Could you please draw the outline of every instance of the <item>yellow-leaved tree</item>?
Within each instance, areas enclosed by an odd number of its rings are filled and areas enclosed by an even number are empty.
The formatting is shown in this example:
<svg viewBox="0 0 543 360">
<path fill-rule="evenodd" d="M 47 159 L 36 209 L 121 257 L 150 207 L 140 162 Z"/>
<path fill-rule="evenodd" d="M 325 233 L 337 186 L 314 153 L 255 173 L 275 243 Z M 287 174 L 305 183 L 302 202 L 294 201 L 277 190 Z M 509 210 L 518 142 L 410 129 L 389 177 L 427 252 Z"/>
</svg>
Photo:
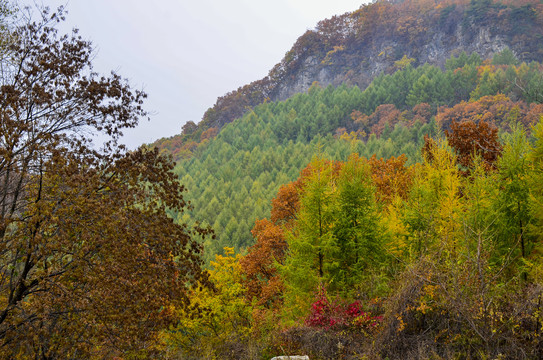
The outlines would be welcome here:
<svg viewBox="0 0 543 360">
<path fill-rule="evenodd" d="M 178 324 L 162 334 L 162 338 L 170 353 L 179 355 L 184 354 L 198 353 L 199 358 L 229 357 L 236 358 L 242 356 L 236 352 L 247 351 L 246 347 L 251 333 L 251 317 L 253 307 L 246 302 L 246 289 L 242 281 L 240 260 L 241 254 L 234 254 L 234 248 L 224 248 L 225 255 L 216 255 L 215 260 L 211 262 L 212 268 L 209 272 L 209 278 L 213 287 L 197 286 L 193 288 L 189 296 L 191 303 L 190 309 L 178 308 Z"/>
</svg>

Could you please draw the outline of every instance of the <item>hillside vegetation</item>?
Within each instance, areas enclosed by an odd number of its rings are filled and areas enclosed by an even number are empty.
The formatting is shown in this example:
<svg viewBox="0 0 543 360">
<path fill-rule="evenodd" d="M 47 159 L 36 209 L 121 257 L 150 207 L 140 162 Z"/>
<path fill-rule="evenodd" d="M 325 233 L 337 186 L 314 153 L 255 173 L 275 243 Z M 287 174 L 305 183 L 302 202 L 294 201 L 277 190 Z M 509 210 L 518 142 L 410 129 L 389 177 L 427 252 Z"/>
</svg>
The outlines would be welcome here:
<svg viewBox="0 0 543 360">
<path fill-rule="evenodd" d="M 312 359 L 540 359 L 543 355 L 541 301 L 543 294 L 543 261 L 541 257 L 543 229 L 543 81 L 542 49 L 543 7 L 540 1 L 378 1 L 350 13 L 324 21 L 301 37 L 269 76 L 221 97 L 199 124 L 187 123 L 181 135 L 158 141 L 155 146 L 176 160 L 174 171 L 187 189 L 192 211 L 169 213 L 176 222 L 198 228 L 197 218 L 213 228 L 217 237 L 203 240 L 209 282 L 189 289 L 190 307 L 172 309 L 179 322 L 158 336 L 166 356 L 185 359 L 267 359 L 277 355 L 307 354 Z"/>
<path fill-rule="evenodd" d="M 323 21 L 301 37 L 269 76 L 221 97 L 199 124 L 186 123 L 182 134 L 130 151 L 120 144 L 122 133 L 149 115 L 144 106 L 145 94 L 115 72 L 105 77 L 93 71 L 94 47 L 74 32 L 62 36 L 57 29 L 66 12 L 20 10 L 14 2 L 0 0 L 0 325 L 0 359 L 268 359 L 277 355 L 307 354 L 312 359 L 543 359 L 543 232 L 543 1 L 442 0 L 377 1 L 352 12 Z"/>
<path fill-rule="evenodd" d="M 543 108 L 539 103 L 543 98 L 543 67 L 537 63 L 520 63 L 509 50 L 505 50 L 484 63 L 477 54 L 468 55 L 464 53 L 447 61 L 445 70 L 429 65 L 414 68 L 410 64 L 390 75 L 380 75 L 363 91 L 356 87 L 347 86 L 320 88 L 317 83 L 306 93 L 296 95 L 288 100 L 261 104 L 241 118 L 226 126 L 216 135 L 205 137 L 188 153 L 172 150 L 178 161 L 174 171 L 189 190 L 187 197 L 193 205 L 193 211 L 182 214 L 171 214 L 181 222 L 195 223 L 193 219 L 203 219 L 217 232 L 217 240 L 208 240 L 205 247 L 208 261 L 225 246 L 234 247 L 238 250 L 254 244 L 250 231 L 256 220 L 269 215 L 270 201 L 281 185 L 294 179 L 319 151 L 330 159 L 346 160 L 353 151 L 365 157 L 387 158 L 406 154 L 409 165 L 421 161 L 420 150 L 425 135 L 433 137 L 442 129 L 448 128 L 451 121 L 463 118 L 484 119 L 505 130 L 509 129 L 511 122 L 518 121 L 527 129 L 538 120 Z"/>
<path fill-rule="evenodd" d="M 497 129 L 484 119 L 451 122 L 445 137 L 425 138 L 422 163 L 408 166 L 404 155 L 387 159 L 365 158 L 355 153 L 342 162 L 316 156 L 295 181 L 282 186 L 273 200 L 270 218 L 258 220 L 253 230 L 256 242 L 243 257 L 227 247 L 224 255 L 217 255 L 209 273 L 216 290 L 195 287 L 191 295 L 192 306 L 200 311 L 200 316 L 193 318 L 180 311 L 178 325 L 162 336 L 172 354 L 184 358 L 265 359 L 274 354 L 308 354 L 311 359 L 510 359 L 540 359 L 543 351 L 541 337 L 542 260 L 541 255 L 543 188 L 543 120 L 539 120 L 533 130 L 533 141 L 529 141 L 523 127 L 516 121 L 511 122 L 512 131 L 499 142 Z"/>
</svg>

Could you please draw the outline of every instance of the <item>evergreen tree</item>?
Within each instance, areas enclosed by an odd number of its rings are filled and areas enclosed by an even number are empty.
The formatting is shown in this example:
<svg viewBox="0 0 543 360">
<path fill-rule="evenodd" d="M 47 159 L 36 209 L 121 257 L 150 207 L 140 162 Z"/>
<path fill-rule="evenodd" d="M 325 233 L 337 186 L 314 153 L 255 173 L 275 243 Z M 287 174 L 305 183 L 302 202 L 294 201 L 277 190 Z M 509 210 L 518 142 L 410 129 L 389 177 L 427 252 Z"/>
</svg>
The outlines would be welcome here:
<svg viewBox="0 0 543 360">
<path fill-rule="evenodd" d="M 364 284 L 364 280 L 368 280 L 374 268 L 385 259 L 380 235 L 382 232 L 379 228 L 377 210 L 375 199 L 375 189 L 371 180 L 370 170 L 366 160 L 353 153 L 344 164 L 339 172 L 336 185 L 334 220 L 333 231 L 338 251 L 335 255 L 336 259 L 330 268 L 330 285 L 329 290 L 339 291 L 345 295 L 349 289 L 355 290 L 368 289 Z"/>
</svg>

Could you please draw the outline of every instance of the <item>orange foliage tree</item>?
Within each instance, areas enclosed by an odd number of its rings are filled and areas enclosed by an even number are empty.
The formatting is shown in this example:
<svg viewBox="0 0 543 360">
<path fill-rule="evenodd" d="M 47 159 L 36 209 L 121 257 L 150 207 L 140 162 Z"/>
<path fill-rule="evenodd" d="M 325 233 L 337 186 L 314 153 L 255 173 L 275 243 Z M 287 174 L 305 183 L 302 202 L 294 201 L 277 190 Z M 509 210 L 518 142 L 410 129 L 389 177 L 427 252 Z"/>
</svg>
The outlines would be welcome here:
<svg viewBox="0 0 543 360">
<path fill-rule="evenodd" d="M 473 167 L 473 158 L 474 154 L 478 155 L 483 159 L 485 169 L 489 170 L 495 168 L 495 163 L 502 151 L 502 147 L 498 139 L 498 129 L 485 121 L 481 121 L 478 123 L 471 121 L 458 122 L 454 121 L 451 125 L 451 131 L 447 130 L 445 132 L 450 145 L 457 151 L 457 160 L 459 164 L 468 169 Z"/>
<path fill-rule="evenodd" d="M 376 199 L 384 204 L 392 202 L 395 196 L 399 195 L 402 199 L 406 199 L 409 190 L 411 185 L 413 174 L 412 168 L 404 166 L 407 160 L 406 154 L 403 154 L 397 157 L 392 157 L 386 160 L 382 158 L 377 159 L 375 155 L 370 158 L 369 161 L 373 181 L 376 187 Z"/>
<path fill-rule="evenodd" d="M 283 287 L 282 282 L 275 266 L 276 262 L 282 263 L 287 247 L 284 231 L 284 227 L 288 227 L 296 219 L 296 215 L 299 205 L 299 191 L 301 187 L 301 179 L 281 186 L 276 197 L 272 200 L 271 220 L 265 219 L 257 220 L 251 232 L 257 242 L 249 250 L 247 255 L 239 260 L 244 276 L 249 300 L 256 298 L 259 305 L 271 306 L 279 300 Z"/>
<path fill-rule="evenodd" d="M 384 130 L 387 124 L 391 129 L 397 123 L 401 120 L 401 112 L 397 109 L 395 105 L 391 104 L 385 104 L 377 107 L 375 111 L 369 117 L 369 122 L 372 126 L 370 131 L 374 133 L 378 136 L 380 136 Z"/>
<path fill-rule="evenodd" d="M 539 120 L 539 115 L 543 113 L 543 105 L 539 104 L 531 104 L 529 105 L 522 101 L 514 102 L 502 93 L 494 96 L 485 96 L 476 101 L 466 102 L 464 101 L 450 108 L 446 107 L 440 108 L 436 117 L 436 121 L 445 129 L 449 129 L 451 124 L 455 122 L 472 121 L 477 124 L 480 121 L 484 121 L 506 129 L 513 123 L 520 122 L 527 130 Z"/>
<path fill-rule="evenodd" d="M 211 139 L 217 136 L 218 132 L 218 129 L 214 127 L 212 127 L 202 132 L 202 133 L 200 137 L 200 141 Z"/>
</svg>

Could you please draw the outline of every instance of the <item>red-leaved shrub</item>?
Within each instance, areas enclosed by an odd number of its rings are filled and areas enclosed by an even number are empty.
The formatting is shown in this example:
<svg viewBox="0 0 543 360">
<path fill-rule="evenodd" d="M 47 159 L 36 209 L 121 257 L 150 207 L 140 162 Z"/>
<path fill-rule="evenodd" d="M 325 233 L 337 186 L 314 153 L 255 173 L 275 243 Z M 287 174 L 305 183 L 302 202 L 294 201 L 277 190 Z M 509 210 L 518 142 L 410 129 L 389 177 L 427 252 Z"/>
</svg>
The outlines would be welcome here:
<svg viewBox="0 0 543 360">
<path fill-rule="evenodd" d="M 320 288 L 316 297 L 316 301 L 312 304 L 311 311 L 305 322 L 307 326 L 322 329 L 344 329 L 349 328 L 353 330 L 371 331 L 379 325 L 383 317 L 381 316 L 374 316 L 370 313 L 363 310 L 362 304 L 358 300 L 354 302 L 347 304 L 340 299 L 330 301 L 324 288 Z"/>
</svg>

